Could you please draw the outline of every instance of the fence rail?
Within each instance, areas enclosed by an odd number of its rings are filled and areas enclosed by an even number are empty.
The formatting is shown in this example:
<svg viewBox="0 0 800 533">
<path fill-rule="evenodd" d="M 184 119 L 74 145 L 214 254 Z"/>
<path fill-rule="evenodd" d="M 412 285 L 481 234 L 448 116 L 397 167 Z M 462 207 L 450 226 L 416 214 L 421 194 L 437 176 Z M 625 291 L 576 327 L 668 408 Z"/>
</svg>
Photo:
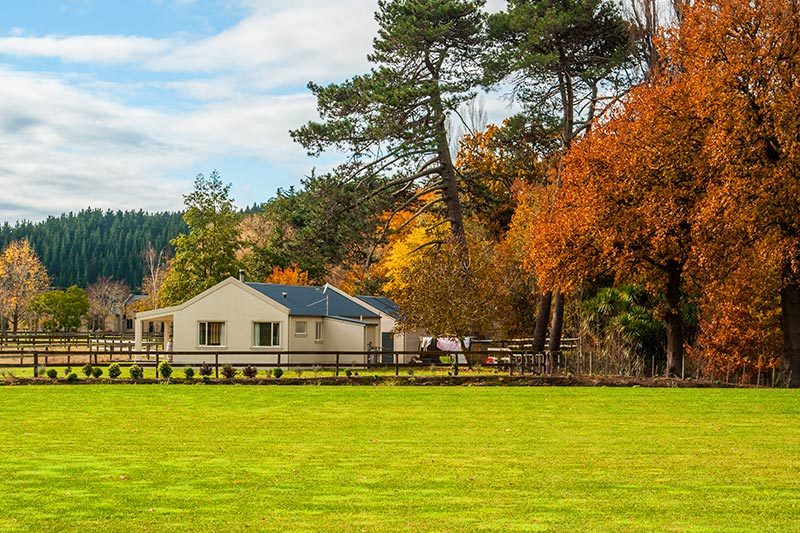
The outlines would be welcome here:
<svg viewBox="0 0 800 533">
<path fill-rule="evenodd" d="M 157 378 L 159 362 L 168 361 L 174 367 L 196 367 L 203 363 L 174 361 L 175 356 L 192 356 L 214 367 L 216 377 L 221 366 L 229 365 L 240 368 L 247 366 L 253 366 L 260 369 L 287 368 L 332 370 L 337 377 L 342 369 L 394 368 L 396 376 L 401 368 L 452 367 L 459 368 L 481 366 L 507 371 L 511 374 L 544 373 L 544 358 L 530 353 L 516 353 L 491 363 L 486 363 L 486 357 L 494 353 L 482 351 L 462 352 L 456 354 L 465 356 L 467 364 L 460 364 L 455 354 L 436 351 L 265 351 L 110 351 L 75 350 L 70 352 L 52 352 L 44 350 L 22 350 L 0 350 L 0 368 L 31 368 L 36 376 L 40 368 L 51 366 L 70 366 L 88 364 L 95 366 L 107 366 L 113 363 L 137 364 L 143 367 L 155 367 Z M 320 357 L 328 357 L 331 361 L 319 362 Z M 267 356 L 273 361 L 264 361 Z M 238 357 L 242 360 L 230 360 Z M 222 355 L 226 360 L 220 361 Z"/>
</svg>

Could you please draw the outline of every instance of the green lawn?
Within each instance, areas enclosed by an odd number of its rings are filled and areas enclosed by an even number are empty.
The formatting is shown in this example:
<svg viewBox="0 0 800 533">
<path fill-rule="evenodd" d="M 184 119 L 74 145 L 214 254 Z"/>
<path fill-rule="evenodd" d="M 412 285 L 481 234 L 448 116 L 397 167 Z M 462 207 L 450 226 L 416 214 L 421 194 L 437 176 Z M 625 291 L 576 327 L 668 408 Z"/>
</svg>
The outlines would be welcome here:
<svg viewBox="0 0 800 533">
<path fill-rule="evenodd" d="M 223 530 L 568 530 L 797 530 L 800 525 L 800 394 L 785 390 L 553 388 L 291 387 L 123 385 L 0 387 L 0 530 L 210 531 Z"/>
</svg>

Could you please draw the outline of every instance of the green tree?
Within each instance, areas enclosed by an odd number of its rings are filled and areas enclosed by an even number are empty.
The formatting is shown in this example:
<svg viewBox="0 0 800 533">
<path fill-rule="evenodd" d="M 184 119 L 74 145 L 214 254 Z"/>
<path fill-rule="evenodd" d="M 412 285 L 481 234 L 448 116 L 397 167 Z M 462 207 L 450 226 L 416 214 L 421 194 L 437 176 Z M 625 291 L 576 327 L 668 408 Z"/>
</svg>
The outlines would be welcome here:
<svg viewBox="0 0 800 533">
<path fill-rule="evenodd" d="M 40 294 L 30 303 L 31 310 L 42 322 L 44 329 L 50 331 L 75 331 L 80 327 L 89 310 L 89 304 L 86 291 L 73 284 L 64 291 L 55 290 Z"/>
<path fill-rule="evenodd" d="M 236 253 L 240 245 L 239 215 L 230 196 L 230 184 L 223 184 L 219 174 L 215 171 L 207 178 L 200 173 L 195 180 L 194 191 L 184 197 L 185 209 L 184 218 L 190 233 L 178 235 L 171 243 L 175 249 L 175 255 L 170 264 L 169 271 L 161 288 L 160 297 L 162 305 L 177 305 L 187 300 L 218 283 L 228 277 L 236 274 L 239 268 Z"/>
<path fill-rule="evenodd" d="M 451 158 L 448 121 L 462 103 L 470 99 L 482 76 L 480 61 L 484 38 L 483 0 L 379 0 L 376 18 L 379 28 L 369 60 L 376 65 L 370 73 L 324 87 L 310 82 L 309 87 L 316 96 L 322 122 L 310 122 L 292 133 L 293 138 L 315 156 L 328 149 L 346 150 L 352 155 L 350 162 L 340 168 L 339 173 L 362 186 L 383 179 L 367 196 L 385 190 L 392 190 L 398 203 L 395 213 L 413 208 L 420 214 L 443 204 L 455 243 L 466 249 L 463 215 L 458 193 L 458 175 Z"/>
<path fill-rule="evenodd" d="M 272 273 L 273 267 L 286 268 L 294 265 L 307 272 L 315 282 L 324 282 L 332 266 L 344 267 L 367 263 L 374 246 L 381 221 L 379 216 L 389 204 L 389 195 L 387 191 L 376 193 L 366 200 L 362 199 L 364 190 L 351 181 L 334 174 L 305 177 L 300 189 L 279 190 L 277 196 L 266 203 L 261 212 L 246 216 L 242 223 L 243 250 L 241 256 L 249 275 L 262 280 Z"/>
</svg>

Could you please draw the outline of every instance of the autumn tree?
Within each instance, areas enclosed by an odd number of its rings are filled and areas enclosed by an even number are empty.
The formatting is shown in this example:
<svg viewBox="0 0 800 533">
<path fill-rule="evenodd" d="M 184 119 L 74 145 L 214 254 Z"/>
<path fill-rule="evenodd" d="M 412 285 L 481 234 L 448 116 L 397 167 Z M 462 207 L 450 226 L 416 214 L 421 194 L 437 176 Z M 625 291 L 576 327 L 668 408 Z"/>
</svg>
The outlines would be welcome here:
<svg viewBox="0 0 800 533">
<path fill-rule="evenodd" d="M 714 171 L 703 215 L 707 238 L 703 248 L 708 259 L 703 263 L 716 271 L 719 277 L 727 275 L 724 262 L 715 269 L 715 259 L 742 247 L 757 245 L 763 250 L 770 250 L 778 260 L 783 337 L 782 372 L 790 386 L 800 387 L 800 216 L 800 105 L 800 4 L 797 0 L 744 1 L 736 0 L 699 0 L 685 9 L 680 31 L 669 40 L 666 53 L 676 69 L 682 71 L 693 87 L 695 110 L 712 124 L 706 149 Z"/>
<path fill-rule="evenodd" d="M 130 293 L 130 289 L 124 282 L 115 280 L 110 277 L 101 277 L 86 289 L 89 305 L 88 320 L 89 328 L 93 330 L 101 330 L 105 329 L 108 318 L 117 314 L 121 314 L 123 306 Z"/>
<path fill-rule="evenodd" d="M 351 155 L 350 162 L 338 169 L 342 175 L 364 187 L 378 185 L 373 192 L 387 190 L 392 191 L 398 213 L 414 205 L 417 215 L 442 205 L 455 243 L 465 243 L 464 219 L 458 191 L 458 174 L 452 160 L 447 125 L 450 115 L 458 110 L 459 105 L 470 99 L 481 77 L 480 58 L 483 47 L 483 0 L 379 0 L 376 18 L 379 28 L 369 59 L 375 66 L 370 73 L 357 76 L 343 83 L 323 87 L 312 83 L 308 86 L 316 96 L 321 122 L 311 122 L 292 133 L 293 138 L 315 155 L 330 149 L 345 150 Z M 436 193 L 429 201 L 419 202 L 430 193 Z"/>
<path fill-rule="evenodd" d="M 505 120 L 501 127 L 490 123 L 484 130 L 467 133 L 460 141 L 456 165 L 461 176 L 465 211 L 470 215 L 478 218 L 491 229 L 496 238 L 501 238 L 508 229 L 516 206 L 516 188 L 521 184 L 532 184 L 545 185 L 547 181 L 547 172 L 551 163 L 549 159 L 557 144 L 549 131 L 534 127 L 520 115 Z"/>
<path fill-rule="evenodd" d="M 402 324 L 409 329 L 421 328 L 436 336 L 453 336 L 463 339 L 470 336 L 491 336 L 505 332 L 513 303 L 508 294 L 519 281 L 514 270 L 505 268 L 503 254 L 496 247 L 488 232 L 478 224 L 468 220 L 467 231 L 468 254 L 460 254 L 448 231 L 434 216 L 419 217 L 391 243 L 380 264 L 385 280 L 384 291 L 395 300 L 402 312 Z M 441 242 L 435 246 L 427 245 L 432 241 Z"/>
<path fill-rule="evenodd" d="M 285 268 L 277 267 L 273 267 L 272 273 L 264 279 L 264 283 L 282 284 L 286 285 L 307 286 L 311 284 L 308 273 L 299 268 L 297 265 L 292 265 Z"/>
<path fill-rule="evenodd" d="M 754 246 L 744 246 L 721 258 L 726 271 L 724 275 L 712 275 L 705 278 L 702 288 L 702 314 L 701 331 L 696 344 L 691 350 L 692 359 L 707 376 L 718 379 L 740 373 L 745 380 L 755 381 L 760 373 L 766 379 L 766 374 L 779 366 L 782 342 L 780 289 L 781 285 L 781 258 L 765 243 L 759 243 Z"/>
<path fill-rule="evenodd" d="M 175 250 L 175 255 L 169 264 L 169 270 L 161 287 L 160 300 L 163 305 L 175 305 L 185 301 L 225 279 L 238 273 L 239 265 L 236 256 L 240 238 L 239 221 L 240 217 L 230 196 L 230 184 L 224 185 L 216 170 L 207 178 L 200 173 L 195 180 L 194 191 L 184 197 L 185 209 L 184 217 L 190 233 L 178 235 L 171 243 Z"/>
<path fill-rule="evenodd" d="M 5 249 L 0 257 L 0 320 L 5 328 L 6 319 L 10 321 L 13 332 L 17 332 L 21 316 L 27 311 L 29 304 L 34 297 L 47 289 L 50 281 L 47 273 L 38 256 L 27 240 L 11 242 Z"/>
<path fill-rule="evenodd" d="M 604 112 L 631 84 L 622 67 L 629 62 L 632 52 L 629 29 L 617 5 L 609 0 L 509 0 L 506 10 L 489 16 L 489 36 L 493 44 L 485 62 L 488 82 L 510 84 L 512 97 L 524 106 L 526 119 L 537 128 L 548 130 L 559 141 L 554 148 L 560 156 L 568 151 L 574 139 L 588 130 L 596 117 Z M 540 298 L 533 343 L 534 351 L 543 352 L 551 306 L 553 310 L 549 349 L 550 353 L 559 351 L 563 323 L 564 303 L 560 286 L 544 292 Z M 554 183 L 560 183 L 559 172 L 553 172 Z"/>
<path fill-rule="evenodd" d="M 710 172 L 702 152 L 708 123 L 695 114 L 690 102 L 691 93 L 683 78 L 664 75 L 633 91 L 618 114 L 606 124 L 596 128 L 565 156 L 561 187 L 552 186 L 546 198 L 540 200 L 546 207 L 539 212 L 531 244 L 531 256 L 540 282 L 546 287 L 576 288 L 587 278 L 610 273 L 621 280 L 638 281 L 663 298 L 663 316 L 666 330 L 667 376 L 681 375 L 684 354 L 683 293 L 687 274 L 695 257 L 696 223 Z"/>
</svg>

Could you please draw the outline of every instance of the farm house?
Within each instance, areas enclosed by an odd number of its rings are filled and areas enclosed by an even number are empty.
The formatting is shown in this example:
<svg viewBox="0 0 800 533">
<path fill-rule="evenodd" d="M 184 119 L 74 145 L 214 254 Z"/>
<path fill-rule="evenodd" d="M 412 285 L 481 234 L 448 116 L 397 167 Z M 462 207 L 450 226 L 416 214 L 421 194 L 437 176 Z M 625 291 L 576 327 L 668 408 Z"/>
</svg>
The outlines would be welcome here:
<svg viewBox="0 0 800 533">
<path fill-rule="evenodd" d="M 331 286 L 297 286 L 246 282 L 230 277 L 181 305 L 137 313 L 135 320 L 135 341 L 137 350 L 141 350 L 142 332 L 149 330 L 149 323 L 160 322 L 164 324 L 164 344 L 174 352 L 173 362 L 196 364 L 211 359 L 218 353 L 220 362 L 264 364 L 277 362 L 277 354 L 283 352 L 303 352 L 302 362 L 324 364 L 334 362 L 335 355 L 328 354 L 312 355 L 318 352 L 367 352 L 381 348 L 381 315 L 359 300 Z M 341 355 L 341 363 L 363 362 L 364 355 L 351 356 Z M 285 354 L 282 361 L 290 363 Z M 179 352 L 196 352 L 187 355 Z"/>
</svg>

